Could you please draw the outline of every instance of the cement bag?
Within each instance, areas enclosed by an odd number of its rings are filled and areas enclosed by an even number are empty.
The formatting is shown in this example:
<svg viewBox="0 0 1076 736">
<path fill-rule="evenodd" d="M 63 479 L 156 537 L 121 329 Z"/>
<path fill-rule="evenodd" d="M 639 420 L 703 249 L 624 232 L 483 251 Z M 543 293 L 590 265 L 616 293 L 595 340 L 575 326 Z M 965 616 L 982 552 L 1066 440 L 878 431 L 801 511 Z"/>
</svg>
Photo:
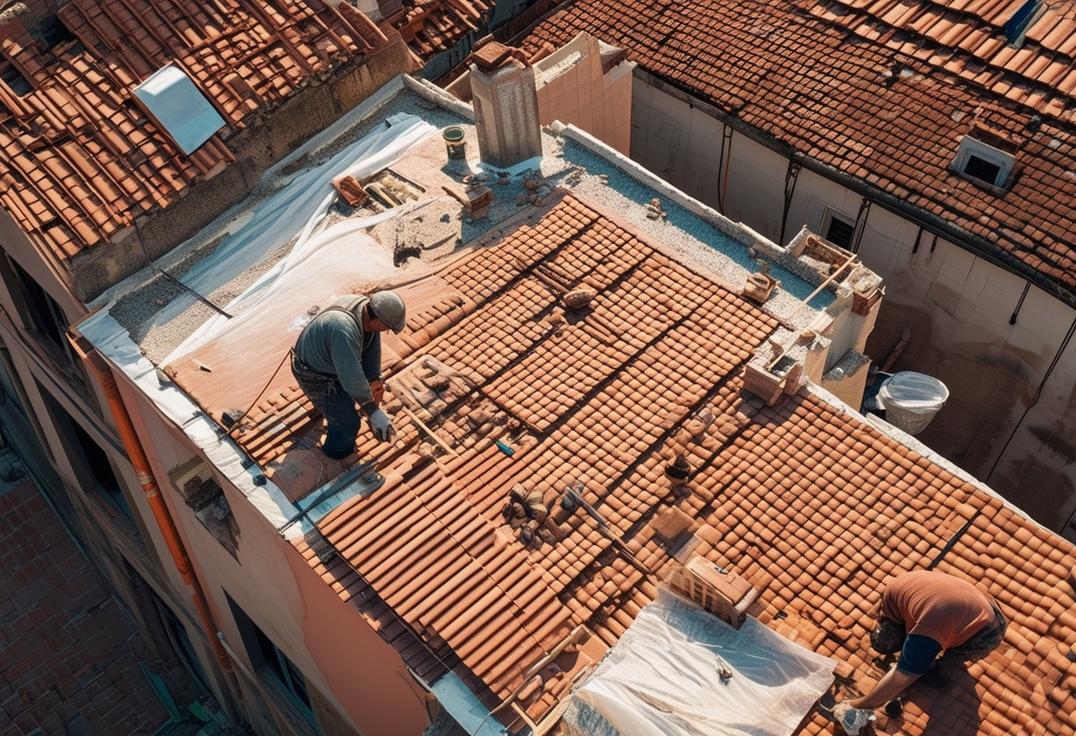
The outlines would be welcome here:
<svg viewBox="0 0 1076 736">
<path fill-rule="evenodd" d="M 834 662 L 785 639 L 750 616 L 738 631 L 676 594 L 661 590 L 656 601 L 644 607 L 631 626 L 587 678 L 573 692 L 561 726 L 571 736 L 784 736 L 792 733 L 832 682 Z M 727 682 L 719 679 L 719 664 L 729 667 L 734 674 Z"/>
<path fill-rule="evenodd" d="M 928 375 L 911 371 L 903 371 L 895 374 L 883 382 L 878 392 L 877 399 L 886 412 L 886 421 L 909 434 L 916 434 L 924 430 L 949 398 L 949 390 L 940 380 Z"/>
</svg>

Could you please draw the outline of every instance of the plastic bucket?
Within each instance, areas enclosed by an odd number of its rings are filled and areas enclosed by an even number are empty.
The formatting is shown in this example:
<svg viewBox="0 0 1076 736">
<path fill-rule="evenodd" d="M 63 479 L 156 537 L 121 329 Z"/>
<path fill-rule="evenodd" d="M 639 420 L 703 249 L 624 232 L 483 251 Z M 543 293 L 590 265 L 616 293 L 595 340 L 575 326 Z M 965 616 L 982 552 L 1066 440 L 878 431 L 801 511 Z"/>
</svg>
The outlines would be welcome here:
<svg viewBox="0 0 1076 736">
<path fill-rule="evenodd" d="M 911 371 L 897 373 L 882 383 L 878 393 L 878 401 L 886 412 L 886 420 L 898 428 L 913 435 L 923 431 L 946 402 L 949 397 L 949 390 L 940 380 L 928 375 Z"/>
<path fill-rule="evenodd" d="M 463 128 L 459 126 L 450 126 L 442 131 L 442 136 L 446 144 L 447 155 L 449 159 L 462 159 L 466 158 L 466 152 L 465 133 Z"/>
</svg>

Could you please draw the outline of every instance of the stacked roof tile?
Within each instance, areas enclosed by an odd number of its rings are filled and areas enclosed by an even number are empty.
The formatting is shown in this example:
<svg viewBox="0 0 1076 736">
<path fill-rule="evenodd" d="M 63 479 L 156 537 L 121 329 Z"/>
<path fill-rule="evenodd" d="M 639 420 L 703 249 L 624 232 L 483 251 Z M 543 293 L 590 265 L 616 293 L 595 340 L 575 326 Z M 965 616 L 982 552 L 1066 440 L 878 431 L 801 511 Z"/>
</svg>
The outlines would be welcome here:
<svg viewBox="0 0 1076 736">
<path fill-rule="evenodd" d="M 468 33 L 478 31 L 493 8 L 494 0 L 404 0 L 397 12 L 389 15 L 389 21 L 398 31 L 414 52 L 424 59 L 450 48 Z"/>
<path fill-rule="evenodd" d="M 1031 24 L 1020 47 L 1006 44 L 1005 25 L 1023 4 L 1020 0 L 947 2 L 879 0 L 800 0 L 790 3 L 765 0 L 745 4 L 713 0 L 689 3 L 655 3 L 642 0 L 573 0 L 548 15 L 521 42 L 530 53 L 548 44 L 561 45 L 583 30 L 620 47 L 651 73 L 701 98 L 804 155 L 892 196 L 891 205 L 913 207 L 928 219 L 956 226 L 973 246 L 1013 266 L 1063 298 L 1076 302 L 1076 152 L 1070 130 L 1076 115 L 1076 24 L 1071 3 L 1051 4 Z M 976 124 L 996 129 L 1015 147 L 1018 171 L 1007 193 L 986 189 L 949 171 L 961 139 Z"/>
<path fill-rule="evenodd" d="M 759 619 L 805 645 L 853 666 L 844 690 L 866 688 L 884 672 L 872 661 L 867 634 L 885 580 L 903 571 L 931 566 L 976 581 L 995 596 L 1012 623 L 1002 647 L 969 669 L 970 678 L 940 692 L 918 686 L 905 709 L 902 733 L 1058 734 L 1076 727 L 1076 549 L 1034 524 L 997 498 L 899 443 L 857 415 L 804 392 L 773 408 L 742 390 L 742 367 L 778 325 L 776 319 L 704 275 L 692 271 L 593 205 L 568 194 L 536 223 L 517 227 L 495 246 L 478 250 L 432 277 L 442 300 L 411 315 L 400 360 L 389 372 L 390 400 L 402 436 L 391 446 L 361 435 L 359 456 L 378 464 L 387 484 L 369 497 L 350 499 L 319 522 L 316 540 L 298 542 L 299 550 L 344 600 L 353 602 L 414 669 L 430 679 L 452 668 L 491 706 L 519 689 L 527 670 L 578 624 L 587 626 L 601 650 L 615 643 L 685 548 L 742 573 L 761 589 Z M 238 440 L 257 458 L 289 451 L 288 429 L 308 427 L 317 419 L 287 386 L 257 404 Z M 402 417 L 403 376 L 427 363 L 443 366 L 467 386 L 421 417 L 456 453 L 446 455 Z M 511 490 L 540 496 L 555 514 L 537 540 L 525 544 L 503 514 Z M 530 718 L 540 719 L 568 692 L 580 661 L 557 662 L 543 673 L 545 686 L 522 701 Z M 671 491 L 664 469 L 673 450 L 685 452 L 693 470 L 687 496 Z M 675 507 L 691 519 L 690 539 L 669 540 L 655 531 L 654 522 Z M 559 498 L 572 484 L 603 519 L 559 509 Z M 597 292 L 588 309 L 564 313 L 560 298 L 582 284 Z M 804 722 L 800 734 L 832 733 L 832 725 L 817 711 Z M 310 546 L 336 552 L 329 562 L 320 561 Z M 258 447 L 269 434 L 276 449 L 265 455 Z"/>
</svg>

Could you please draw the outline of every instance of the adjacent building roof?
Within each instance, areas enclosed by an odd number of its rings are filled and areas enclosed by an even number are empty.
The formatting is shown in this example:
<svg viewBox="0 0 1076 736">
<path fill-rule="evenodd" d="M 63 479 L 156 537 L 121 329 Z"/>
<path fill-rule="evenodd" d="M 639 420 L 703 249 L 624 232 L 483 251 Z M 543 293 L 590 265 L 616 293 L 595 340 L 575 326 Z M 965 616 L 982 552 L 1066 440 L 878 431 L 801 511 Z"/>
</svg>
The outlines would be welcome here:
<svg viewBox="0 0 1076 736">
<path fill-rule="evenodd" d="M 656 3 L 643 0 L 569 0 L 537 24 L 521 43 L 531 53 L 547 44 L 562 45 L 583 30 L 626 50 L 630 58 L 663 80 L 702 99 L 810 160 L 861 181 L 888 197 L 888 206 L 913 208 L 927 222 L 956 226 L 954 237 L 1024 273 L 1050 291 L 1076 304 L 1076 152 L 1071 130 L 1076 114 L 1076 15 L 1072 3 L 970 2 L 827 0 L 766 1 L 746 4 L 712 0 L 690 3 Z M 975 128 L 985 128 L 1015 151 L 1018 170 L 1007 192 L 989 189 L 950 172 L 961 138 Z M 1018 26 L 1005 26 L 1026 6 L 1033 6 L 1030 23 L 1018 46 L 1006 41 Z"/>
<path fill-rule="evenodd" d="M 179 0 L 108 2 L 100 0 L 71 0 L 58 11 L 58 25 L 44 38 L 30 33 L 14 15 L 4 20 L 0 37 L 0 201 L 24 231 L 37 235 L 57 259 L 68 259 L 132 226 L 138 215 L 172 204 L 194 183 L 234 159 L 228 139 L 330 69 L 371 52 L 387 43 L 384 33 L 351 4 L 305 0 L 280 4 L 254 0 L 202 3 Z M 187 156 L 132 94 L 138 85 L 169 63 L 185 72 L 225 121 L 225 128 Z M 464 1 L 423 3 L 431 40 L 417 45 L 421 54 L 429 44 L 449 43 L 471 29 L 479 11 Z"/>
</svg>

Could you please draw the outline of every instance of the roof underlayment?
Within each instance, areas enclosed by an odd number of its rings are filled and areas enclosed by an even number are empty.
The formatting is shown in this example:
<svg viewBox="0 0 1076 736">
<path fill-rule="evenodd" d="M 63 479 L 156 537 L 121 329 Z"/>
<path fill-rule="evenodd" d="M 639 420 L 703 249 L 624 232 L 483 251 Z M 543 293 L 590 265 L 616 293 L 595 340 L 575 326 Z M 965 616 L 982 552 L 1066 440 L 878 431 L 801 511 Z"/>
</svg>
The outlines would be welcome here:
<svg viewBox="0 0 1076 736">
<path fill-rule="evenodd" d="M 368 620 L 425 682 L 462 685 L 490 709 L 522 685 L 524 672 L 580 625 L 592 632 L 589 642 L 543 668 L 543 685 L 519 700 L 532 721 L 556 714 L 578 676 L 621 637 L 679 557 L 694 553 L 740 573 L 761 590 L 754 612 L 759 621 L 810 650 L 840 661 L 838 689 L 864 689 L 881 675 L 866 638 L 886 578 L 929 565 L 979 582 L 996 597 L 1011 622 L 1005 644 L 944 693 L 917 686 L 905 710 L 902 733 L 1059 733 L 1076 726 L 1075 549 L 900 432 L 866 420 L 832 396 L 812 386 L 771 407 L 743 389 L 744 364 L 769 338 L 808 325 L 833 296 L 802 304 L 813 285 L 778 248 L 691 200 L 571 127 L 547 133 L 540 176 L 488 182 L 496 201 L 488 220 L 468 222 L 439 190 L 465 173 L 446 165 L 439 127 L 464 124 L 473 151 L 469 109 L 424 83 L 404 78 L 391 85 L 268 174 L 260 191 L 270 197 L 301 181 L 293 233 L 276 231 L 263 199 L 227 214 L 178 253 L 204 293 L 213 293 L 245 271 L 266 274 L 222 307 L 233 319 L 208 311 L 155 348 L 165 359 L 147 360 L 138 343 L 149 335 L 145 322 L 167 331 L 172 301 L 192 299 L 169 292 L 146 271 L 115 288 L 80 328 L 279 530 L 301 509 L 311 512 L 283 532 L 317 573 Z M 397 287 L 409 302 L 408 330 L 385 341 L 386 403 L 399 432 L 391 445 L 361 434 L 358 454 L 341 463 L 326 461 L 315 448 L 321 423 L 284 368 L 272 377 L 312 306 L 324 306 L 333 291 Z M 371 135 L 399 144 L 378 144 L 397 185 L 420 194 L 382 213 L 339 207 L 328 180 L 350 166 L 363 167 Z M 526 545 L 502 515 L 511 489 L 540 494 L 551 510 L 571 483 L 604 521 L 576 509 Z M 782 288 L 762 309 L 738 295 L 750 266 L 748 243 L 775 261 Z M 684 446 L 693 469 L 688 495 L 672 493 L 664 473 L 672 446 Z M 386 482 L 371 494 L 335 480 L 360 460 L 374 463 Z M 138 287 L 158 310 L 123 322 L 110 312 Z M 597 293 L 587 310 L 564 313 L 560 298 L 583 283 Z M 220 412 L 251 406 L 231 438 L 222 436 Z M 796 733 L 829 734 L 833 726 L 815 709 Z M 389 269 L 388 257 L 417 241 L 421 256 Z M 661 199 L 669 219 L 647 217 L 645 203 Z M 679 535 L 658 533 L 678 518 L 687 520 Z M 236 251 L 229 248 L 263 226 L 267 231 Z M 259 254 L 225 267 L 228 252 Z M 410 410 L 438 439 L 409 418 Z"/>
</svg>

